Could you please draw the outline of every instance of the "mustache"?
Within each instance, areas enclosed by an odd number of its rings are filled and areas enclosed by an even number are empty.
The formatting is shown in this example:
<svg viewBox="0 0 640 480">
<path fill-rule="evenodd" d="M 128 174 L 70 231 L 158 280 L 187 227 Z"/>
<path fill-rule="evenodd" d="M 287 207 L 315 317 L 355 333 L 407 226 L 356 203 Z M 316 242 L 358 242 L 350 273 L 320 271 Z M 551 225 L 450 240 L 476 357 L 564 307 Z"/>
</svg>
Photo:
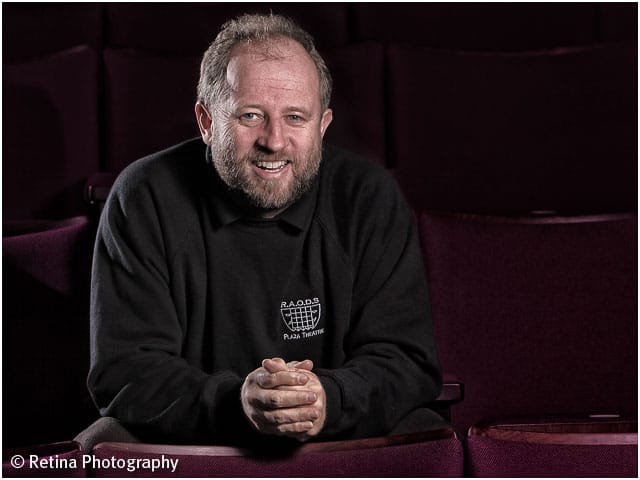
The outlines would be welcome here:
<svg viewBox="0 0 640 480">
<path fill-rule="evenodd" d="M 244 155 L 243 160 L 250 163 L 267 162 L 278 162 L 285 161 L 291 163 L 296 163 L 297 161 L 295 156 L 288 153 L 279 152 L 275 153 L 255 152 L 250 152 Z"/>
</svg>

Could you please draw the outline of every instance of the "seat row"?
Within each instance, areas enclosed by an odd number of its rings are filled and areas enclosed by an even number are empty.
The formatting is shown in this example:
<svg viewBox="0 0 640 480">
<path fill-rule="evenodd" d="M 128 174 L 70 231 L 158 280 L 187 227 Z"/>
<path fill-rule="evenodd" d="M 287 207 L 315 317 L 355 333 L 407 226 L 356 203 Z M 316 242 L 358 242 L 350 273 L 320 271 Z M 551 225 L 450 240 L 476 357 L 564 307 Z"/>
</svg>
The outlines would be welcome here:
<svg viewBox="0 0 640 480">
<path fill-rule="evenodd" d="M 160 445 L 136 443 L 99 443 L 89 452 L 84 452 L 76 442 L 65 442 L 3 452 L 3 477 L 45 476 L 94 477 L 352 477 L 637 477 L 637 420 L 566 419 L 555 421 L 493 425 L 474 429 L 465 441 L 461 441 L 451 429 L 445 429 L 420 434 L 307 444 L 302 446 L 257 451 L 221 446 Z"/>
<path fill-rule="evenodd" d="M 446 385 L 439 403 L 450 408 L 450 423 L 461 438 L 479 422 L 525 416 L 535 420 L 551 417 L 620 418 L 637 417 L 637 214 L 509 217 L 419 212 L 417 218 L 429 288 L 435 333 Z M 84 216 L 45 227 L 38 225 L 15 223 L 3 239 L 4 313 L 4 410 L 3 437 L 5 446 L 14 447 L 70 439 L 98 416 L 84 385 L 88 367 L 88 296 L 91 255 L 95 224 Z"/>
<path fill-rule="evenodd" d="M 128 3 L 52 4 L 48 5 L 19 3 L 3 5 L 4 60 L 12 62 L 41 56 L 82 44 L 100 49 L 104 47 L 149 50 L 155 52 L 201 54 L 224 21 L 241 13 L 274 12 L 292 17 L 311 33 L 323 49 L 368 41 L 401 42 L 446 49 L 505 51 L 540 49 L 605 42 L 637 41 L 637 5 L 630 3 L 554 4 L 502 4 L 358 3 L 332 3 L 328 4 L 300 3 L 188 3 L 142 4 Z"/>
<path fill-rule="evenodd" d="M 324 53 L 334 76 L 334 122 L 327 131 L 327 141 L 362 154 L 392 170 L 414 209 L 505 214 L 520 214 L 538 210 L 571 213 L 634 211 L 637 198 L 637 47 L 633 44 L 607 44 L 539 52 L 491 53 L 444 51 L 418 46 L 372 42 L 330 49 Z M 118 173 L 134 160 L 198 134 L 193 112 L 200 56 L 169 55 L 140 50 L 106 48 L 99 52 L 86 44 L 25 63 L 5 65 L 3 86 L 4 114 L 13 121 L 4 123 L 4 193 L 4 219 L 63 218 L 85 213 L 81 192 L 88 178 L 95 172 Z M 33 141 L 33 110 L 47 128 L 38 130 L 38 141 Z"/>
</svg>

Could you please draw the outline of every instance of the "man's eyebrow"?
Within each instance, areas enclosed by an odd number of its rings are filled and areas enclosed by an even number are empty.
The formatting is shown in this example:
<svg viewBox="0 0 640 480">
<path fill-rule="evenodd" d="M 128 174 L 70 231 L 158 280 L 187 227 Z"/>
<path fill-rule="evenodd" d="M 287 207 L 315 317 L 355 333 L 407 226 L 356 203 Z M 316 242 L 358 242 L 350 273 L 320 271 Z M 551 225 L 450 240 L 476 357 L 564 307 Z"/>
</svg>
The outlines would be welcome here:
<svg viewBox="0 0 640 480">
<path fill-rule="evenodd" d="M 299 113 L 309 118 L 312 114 L 311 110 L 300 106 L 288 106 L 283 109 L 283 112 L 292 113 Z M 238 111 L 245 109 L 250 109 L 252 108 L 262 110 L 263 106 L 257 103 L 246 103 L 248 104 L 238 105 L 233 110 Z"/>
<path fill-rule="evenodd" d="M 310 116 L 312 115 L 311 111 L 305 108 L 301 107 L 294 106 L 290 106 L 285 109 L 286 112 L 297 112 L 302 114 L 305 116 Z"/>
</svg>

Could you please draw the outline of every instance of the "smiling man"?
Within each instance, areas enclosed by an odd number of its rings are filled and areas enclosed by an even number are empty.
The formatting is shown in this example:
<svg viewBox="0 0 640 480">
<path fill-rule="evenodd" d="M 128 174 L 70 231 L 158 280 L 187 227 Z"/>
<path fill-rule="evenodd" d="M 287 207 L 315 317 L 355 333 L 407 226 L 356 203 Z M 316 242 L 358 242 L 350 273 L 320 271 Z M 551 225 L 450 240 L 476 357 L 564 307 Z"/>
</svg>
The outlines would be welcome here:
<svg viewBox="0 0 640 480">
<path fill-rule="evenodd" d="M 332 120 L 330 73 L 308 34 L 291 21 L 279 16 L 247 15 L 227 23 L 203 57 L 195 114 L 202 136 L 133 163 L 117 180 L 101 218 L 95 250 L 91 309 L 92 353 L 89 387 L 102 415 L 115 418 L 138 437 L 147 441 L 257 445 L 281 436 L 298 440 L 354 438 L 442 427 L 442 420 L 423 406 L 435 398 L 441 383 L 428 306 L 428 297 L 416 231 L 410 211 L 390 176 L 375 164 L 325 144 L 321 141 Z"/>
</svg>

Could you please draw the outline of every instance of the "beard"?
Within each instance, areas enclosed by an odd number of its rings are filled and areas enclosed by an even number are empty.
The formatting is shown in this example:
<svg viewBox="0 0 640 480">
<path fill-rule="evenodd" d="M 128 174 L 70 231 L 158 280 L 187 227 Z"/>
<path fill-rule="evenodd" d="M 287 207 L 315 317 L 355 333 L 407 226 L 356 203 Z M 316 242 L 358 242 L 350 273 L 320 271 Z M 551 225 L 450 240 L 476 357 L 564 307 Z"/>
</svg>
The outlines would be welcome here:
<svg viewBox="0 0 640 480">
<path fill-rule="evenodd" d="M 301 157 L 280 153 L 270 154 L 257 151 L 251 151 L 238 159 L 234 143 L 229 134 L 219 137 L 214 134 L 211 144 L 212 163 L 223 182 L 235 193 L 239 193 L 252 207 L 264 210 L 272 210 L 283 209 L 290 206 L 298 200 L 310 189 L 319 170 L 322 155 L 321 142 L 314 142 L 310 149 Z M 252 170 L 252 164 L 264 161 L 272 162 L 287 161 L 292 173 L 291 178 L 269 180 L 258 177 Z"/>
</svg>

